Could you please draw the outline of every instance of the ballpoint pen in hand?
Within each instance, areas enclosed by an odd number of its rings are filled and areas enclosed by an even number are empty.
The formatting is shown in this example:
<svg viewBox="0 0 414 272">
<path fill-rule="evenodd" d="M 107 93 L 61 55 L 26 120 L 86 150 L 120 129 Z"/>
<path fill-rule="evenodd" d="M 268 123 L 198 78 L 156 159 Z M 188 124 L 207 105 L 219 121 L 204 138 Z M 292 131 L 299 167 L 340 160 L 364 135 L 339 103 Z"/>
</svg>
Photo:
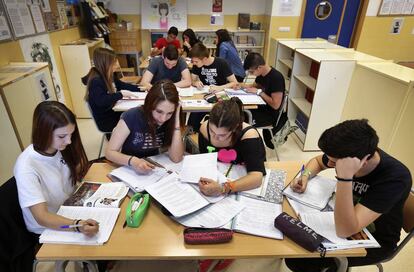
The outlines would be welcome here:
<svg viewBox="0 0 414 272">
<path fill-rule="evenodd" d="M 64 225 L 60 226 L 61 229 L 65 229 L 74 228 L 81 227 L 84 225 L 80 224 L 73 224 L 71 225 Z"/>
</svg>

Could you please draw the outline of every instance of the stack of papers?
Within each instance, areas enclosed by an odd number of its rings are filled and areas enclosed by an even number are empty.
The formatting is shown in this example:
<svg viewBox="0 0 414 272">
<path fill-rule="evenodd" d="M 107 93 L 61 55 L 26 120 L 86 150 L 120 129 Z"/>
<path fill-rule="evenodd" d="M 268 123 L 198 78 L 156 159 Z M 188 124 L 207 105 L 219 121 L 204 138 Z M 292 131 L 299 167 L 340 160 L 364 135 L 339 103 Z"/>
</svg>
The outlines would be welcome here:
<svg viewBox="0 0 414 272">
<path fill-rule="evenodd" d="M 243 104 L 260 105 L 265 105 L 266 103 L 261 97 L 255 94 L 246 92 L 242 90 L 225 89 L 225 91 L 230 98 L 234 97 L 238 97 L 242 102 Z"/>
<path fill-rule="evenodd" d="M 217 163 L 217 152 L 209 153 L 192 155 L 188 155 L 184 156 L 183 165 L 182 169 L 179 176 L 180 181 L 184 182 L 193 183 L 198 183 L 201 177 L 208 178 L 213 180 L 217 180 L 218 176 Z"/>
<path fill-rule="evenodd" d="M 161 180 L 164 176 L 168 175 L 168 171 L 166 169 L 157 167 L 147 174 L 140 174 L 133 170 L 133 169 L 126 166 L 122 166 L 114 170 L 109 174 L 111 178 L 115 177 L 115 180 L 124 182 L 125 184 L 135 192 L 141 192 L 145 190 L 147 186 Z"/>
</svg>

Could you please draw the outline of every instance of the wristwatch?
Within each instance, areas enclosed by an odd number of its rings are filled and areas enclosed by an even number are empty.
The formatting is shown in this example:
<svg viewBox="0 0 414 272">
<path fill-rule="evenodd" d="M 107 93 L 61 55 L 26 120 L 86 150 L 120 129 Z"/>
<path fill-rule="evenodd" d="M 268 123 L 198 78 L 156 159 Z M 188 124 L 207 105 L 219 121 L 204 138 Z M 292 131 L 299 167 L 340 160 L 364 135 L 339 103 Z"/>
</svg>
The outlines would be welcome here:
<svg viewBox="0 0 414 272">
<path fill-rule="evenodd" d="M 263 92 L 262 89 L 257 89 L 256 94 L 257 96 L 261 96 L 259 95 Z"/>
</svg>

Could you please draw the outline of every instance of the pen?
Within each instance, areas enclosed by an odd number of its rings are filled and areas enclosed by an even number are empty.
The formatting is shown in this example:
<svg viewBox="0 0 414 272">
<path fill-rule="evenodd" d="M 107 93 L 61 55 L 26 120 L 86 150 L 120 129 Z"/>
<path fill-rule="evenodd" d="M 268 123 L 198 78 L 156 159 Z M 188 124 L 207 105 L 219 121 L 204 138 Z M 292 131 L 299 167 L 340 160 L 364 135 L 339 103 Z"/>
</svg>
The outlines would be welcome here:
<svg viewBox="0 0 414 272">
<path fill-rule="evenodd" d="M 305 167 L 303 164 L 300 172 L 301 178 L 302 178 L 305 168 Z"/>
<path fill-rule="evenodd" d="M 66 229 L 80 227 L 84 226 L 81 224 L 73 224 L 71 225 L 63 225 L 59 227 L 62 229 Z"/>
<path fill-rule="evenodd" d="M 155 161 L 150 158 L 146 158 L 144 157 L 143 159 L 148 162 L 160 168 L 164 168 L 165 170 L 165 167 L 161 164 Z"/>
<path fill-rule="evenodd" d="M 225 177 L 229 177 L 227 176 L 229 175 L 233 165 L 235 164 L 232 162 L 225 175 Z"/>
</svg>

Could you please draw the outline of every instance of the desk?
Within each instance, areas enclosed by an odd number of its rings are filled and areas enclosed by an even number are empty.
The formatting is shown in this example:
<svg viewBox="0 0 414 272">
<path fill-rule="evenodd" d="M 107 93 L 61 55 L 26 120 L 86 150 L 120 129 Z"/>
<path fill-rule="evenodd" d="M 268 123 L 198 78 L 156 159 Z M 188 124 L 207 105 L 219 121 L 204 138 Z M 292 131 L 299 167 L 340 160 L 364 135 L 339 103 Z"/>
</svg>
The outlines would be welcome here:
<svg viewBox="0 0 414 272">
<path fill-rule="evenodd" d="M 109 241 L 101 246 L 90 246 L 68 245 L 45 244 L 41 247 L 36 256 L 38 261 L 70 260 L 170 260 L 210 258 L 214 259 L 233 258 L 254 258 L 271 257 L 280 258 L 319 257 L 319 253 L 310 253 L 287 238 L 280 240 L 269 239 L 245 234 L 235 233 L 233 239 L 230 243 L 209 245 L 184 245 L 183 234 L 184 227 L 180 225 L 161 213 L 160 209 L 151 203 L 148 213 L 140 228 L 122 228 L 125 218 L 125 211 L 128 201 L 124 200 L 121 206 L 122 210 Z M 91 168 L 84 180 L 91 180 L 108 181 L 106 174 L 116 166 L 102 163 L 95 163 Z M 267 162 L 265 166 L 276 169 L 283 169 L 287 171 L 287 181 L 291 180 L 297 173 L 303 162 Z M 348 257 L 365 256 L 366 252 L 363 248 L 328 252 L 327 257 Z M 288 203 L 284 201 L 282 209 L 290 214 L 294 214 Z"/>
<path fill-rule="evenodd" d="M 131 108 L 143 105 L 144 102 L 141 100 L 119 100 L 112 109 L 117 112 L 121 112 L 129 110 Z M 182 109 L 185 112 L 207 112 L 211 111 L 211 110 L 214 105 L 215 104 L 209 104 L 205 106 L 194 107 L 190 106 L 183 106 Z M 180 100 L 197 100 L 204 101 L 204 94 L 194 94 L 193 96 L 189 97 L 180 97 Z M 248 110 L 257 109 L 259 105 L 252 104 L 248 104 L 243 106 L 244 110 Z"/>
</svg>

